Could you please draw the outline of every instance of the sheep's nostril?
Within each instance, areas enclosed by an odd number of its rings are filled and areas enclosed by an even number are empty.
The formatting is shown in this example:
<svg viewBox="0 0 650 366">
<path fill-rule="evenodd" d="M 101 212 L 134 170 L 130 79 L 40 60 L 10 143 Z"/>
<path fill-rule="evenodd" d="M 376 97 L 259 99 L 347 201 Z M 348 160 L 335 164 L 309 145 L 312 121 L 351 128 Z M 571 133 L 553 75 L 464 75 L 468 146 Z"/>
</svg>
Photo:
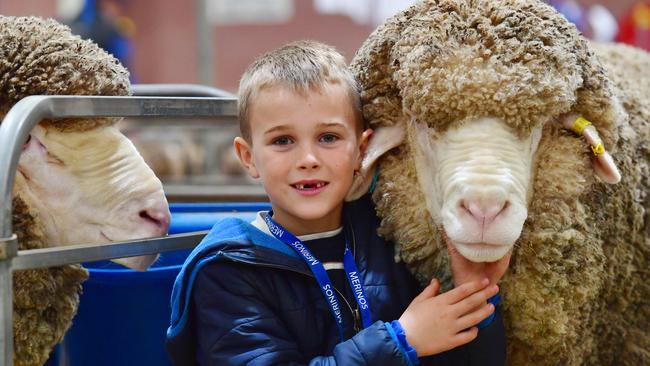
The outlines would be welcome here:
<svg viewBox="0 0 650 366">
<path fill-rule="evenodd" d="M 159 234 L 162 235 L 166 233 L 170 223 L 169 210 L 151 209 L 147 209 L 139 212 L 139 216 L 144 219 L 154 224 L 158 227 L 160 232 Z"/>
<path fill-rule="evenodd" d="M 466 212 L 467 214 L 472 215 L 473 215 L 470 210 L 469 207 L 469 205 L 463 200 L 462 199 L 459 203 L 458 207 L 462 210 Z"/>
<path fill-rule="evenodd" d="M 504 200 L 505 201 L 499 201 L 481 204 L 475 202 L 471 202 L 467 203 L 464 201 L 461 202 L 462 208 L 474 218 L 478 222 L 483 226 L 489 225 L 491 223 L 502 213 L 504 212 L 509 205 L 509 202 Z"/>
</svg>

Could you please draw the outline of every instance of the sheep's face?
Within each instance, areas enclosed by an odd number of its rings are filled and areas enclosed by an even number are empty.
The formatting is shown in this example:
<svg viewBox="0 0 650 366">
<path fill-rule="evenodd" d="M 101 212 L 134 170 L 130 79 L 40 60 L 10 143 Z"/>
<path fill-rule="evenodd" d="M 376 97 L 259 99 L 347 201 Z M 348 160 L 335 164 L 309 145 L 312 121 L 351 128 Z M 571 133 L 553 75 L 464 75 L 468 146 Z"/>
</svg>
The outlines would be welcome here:
<svg viewBox="0 0 650 366">
<path fill-rule="evenodd" d="M 542 129 L 555 128 L 550 123 L 571 127 L 580 115 L 594 124 L 578 132 L 601 154 L 592 160 L 596 175 L 608 183 L 615 183 L 621 178 L 611 158 L 602 147 L 614 148 L 619 137 L 617 128 L 625 118 L 623 110 L 601 65 L 575 27 L 548 5 L 536 0 L 479 1 L 475 0 L 421 1 L 390 19 L 373 33 L 357 53 L 351 65 L 360 85 L 364 116 L 381 139 L 371 139 L 360 177 L 347 199 L 358 197 L 370 183 L 374 160 L 403 142 L 406 147 L 396 150 L 400 159 L 387 159 L 390 168 L 408 158 L 414 161 L 417 180 L 409 174 L 399 182 L 419 185 L 432 220 L 427 224 L 443 228 L 448 240 L 468 259 L 476 261 L 492 261 L 498 259 L 512 247 L 521 233 L 527 214 L 527 204 L 532 194 L 531 184 L 534 160 Z M 379 184 L 377 196 L 390 208 L 392 188 L 387 182 L 383 188 Z M 414 228 L 396 227 L 402 225 L 388 219 L 382 222 L 384 232 L 407 232 Z M 411 244 L 401 242 L 403 249 Z"/>
<path fill-rule="evenodd" d="M 114 125 L 103 126 L 82 132 L 63 132 L 53 128 L 39 125 L 32 132 L 24 147 L 19 161 L 16 185 L 16 192 L 29 205 L 31 212 L 42 225 L 41 229 L 48 245 L 63 245 L 126 240 L 164 235 L 168 228 L 170 216 L 166 199 L 163 193 L 161 184 L 128 139 L 122 135 Z M 117 260 L 134 269 L 145 269 L 155 260 L 156 255 Z"/>
<path fill-rule="evenodd" d="M 521 233 L 527 214 L 527 200 L 529 196 L 533 160 L 541 135 L 541 128 L 535 128 L 530 135 L 520 139 L 501 120 L 493 118 L 482 118 L 467 121 L 440 134 L 423 123 L 415 121 L 408 123 L 407 134 L 414 153 L 418 182 L 426 200 L 427 208 L 436 226 L 442 226 L 447 238 L 463 256 L 475 262 L 496 261 L 510 250 Z"/>
</svg>

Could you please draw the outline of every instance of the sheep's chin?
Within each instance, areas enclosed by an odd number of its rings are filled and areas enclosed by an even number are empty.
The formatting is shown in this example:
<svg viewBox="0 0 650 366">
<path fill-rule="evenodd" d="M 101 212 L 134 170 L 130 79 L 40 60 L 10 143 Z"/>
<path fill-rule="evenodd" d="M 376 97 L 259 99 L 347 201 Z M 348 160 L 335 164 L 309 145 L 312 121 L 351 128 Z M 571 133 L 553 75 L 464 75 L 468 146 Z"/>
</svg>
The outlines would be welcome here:
<svg viewBox="0 0 650 366">
<path fill-rule="evenodd" d="M 158 259 L 159 255 L 157 254 L 150 255 L 141 256 L 133 257 L 112 259 L 113 262 L 120 264 L 128 268 L 139 271 L 146 271 L 149 267 L 151 265 Z"/>
<path fill-rule="evenodd" d="M 511 248 L 511 245 L 501 245 L 478 243 L 456 243 L 452 241 L 452 245 L 456 248 L 461 255 L 472 262 L 494 262 L 504 257 Z"/>
</svg>

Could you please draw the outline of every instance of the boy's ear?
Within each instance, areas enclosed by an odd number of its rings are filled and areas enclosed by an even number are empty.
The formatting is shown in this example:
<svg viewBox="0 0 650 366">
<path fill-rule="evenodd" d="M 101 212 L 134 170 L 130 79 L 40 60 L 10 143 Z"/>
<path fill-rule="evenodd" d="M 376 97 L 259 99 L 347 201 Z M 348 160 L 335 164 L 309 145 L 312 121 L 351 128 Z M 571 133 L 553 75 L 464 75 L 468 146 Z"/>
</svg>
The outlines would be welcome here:
<svg viewBox="0 0 650 366">
<path fill-rule="evenodd" d="M 362 134 L 359 141 L 359 154 L 355 163 L 355 170 L 357 171 L 361 170 L 364 157 L 371 137 L 373 133 L 373 129 L 367 128 Z"/>
<path fill-rule="evenodd" d="M 233 142 L 234 149 L 240 161 L 248 173 L 250 177 L 256 179 L 260 177 L 259 173 L 255 166 L 253 159 L 252 149 L 246 140 L 241 137 L 236 137 Z"/>
</svg>

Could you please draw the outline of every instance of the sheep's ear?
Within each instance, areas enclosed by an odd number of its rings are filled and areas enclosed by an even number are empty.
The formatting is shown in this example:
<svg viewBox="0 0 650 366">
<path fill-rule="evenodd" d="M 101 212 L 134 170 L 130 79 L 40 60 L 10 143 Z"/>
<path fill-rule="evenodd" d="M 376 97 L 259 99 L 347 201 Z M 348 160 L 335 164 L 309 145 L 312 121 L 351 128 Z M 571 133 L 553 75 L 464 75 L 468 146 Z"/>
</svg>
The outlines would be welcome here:
<svg viewBox="0 0 650 366">
<path fill-rule="evenodd" d="M 604 152 L 602 155 L 598 155 L 594 158 L 592 158 L 592 163 L 595 171 L 598 176 L 605 182 L 610 184 L 614 184 L 619 183 L 621 179 L 621 175 L 613 160 L 612 156 L 608 152 Z"/>
<path fill-rule="evenodd" d="M 591 122 L 605 145 L 614 153 L 619 137 L 619 127 L 625 125 L 628 116 L 616 91 L 616 87 L 609 78 L 607 70 L 603 66 L 598 56 L 594 51 L 602 46 L 595 47 L 586 40 L 581 37 L 576 46 L 576 54 L 579 63 L 582 67 L 582 73 L 583 83 L 577 91 L 577 100 L 571 112 L 583 117 Z M 605 55 L 606 51 L 600 50 L 598 54 Z"/>
<path fill-rule="evenodd" d="M 605 182 L 611 184 L 615 184 L 621 181 L 621 175 L 611 155 L 606 150 L 602 140 L 593 124 L 584 118 L 576 114 L 569 114 L 561 117 L 561 121 L 564 127 L 575 132 L 578 136 L 583 136 L 586 142 L 591 148 L 594 154 L 592 158 L 592 163 L 595 173 L 599 177 Z"/>
<path fill-rule="evenodd" d="M 404 123 L 397 123 L 396 125 L 380 127 L 374 130 L 364 154 L 362 161 L 360 170 L 356 172 L 352 185 L 346 197 L 346 201 L 350 201 L 358 199 L 366 193 L 371 185 L 374 178 L 377 161 L 385 153 L 401 144 L 405 136 Z"/>
</svg>

